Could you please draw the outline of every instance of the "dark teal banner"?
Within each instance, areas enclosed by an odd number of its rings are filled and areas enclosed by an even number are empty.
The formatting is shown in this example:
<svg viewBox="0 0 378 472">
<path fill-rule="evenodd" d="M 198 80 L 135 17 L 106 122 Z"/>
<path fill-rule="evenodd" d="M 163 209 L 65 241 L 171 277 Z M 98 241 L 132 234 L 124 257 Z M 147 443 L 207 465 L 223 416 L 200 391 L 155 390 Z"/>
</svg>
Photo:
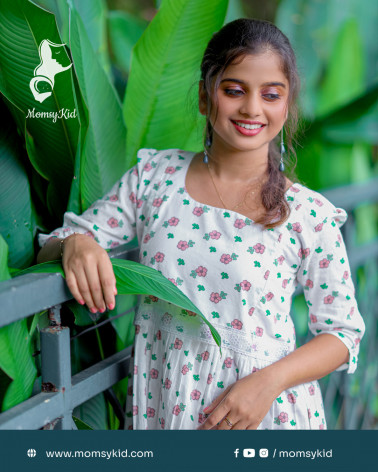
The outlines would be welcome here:
<svg viewBox="0 0 378 472">
<path fill-rule="evenodd" d="M 18 470 L 36 471 L 49 470 L 69 472 L 87 470 L 104 472 L 109 471 L 189 471 L 193 472 L 222 471 L 299 471 L 344 472 L 376 469 L 378 445 L 378 431 L 237 431 L 233 432 L 221 431 L 74 431 L 0 431 L 0 439 L 1 471 Z"/>
</svg>

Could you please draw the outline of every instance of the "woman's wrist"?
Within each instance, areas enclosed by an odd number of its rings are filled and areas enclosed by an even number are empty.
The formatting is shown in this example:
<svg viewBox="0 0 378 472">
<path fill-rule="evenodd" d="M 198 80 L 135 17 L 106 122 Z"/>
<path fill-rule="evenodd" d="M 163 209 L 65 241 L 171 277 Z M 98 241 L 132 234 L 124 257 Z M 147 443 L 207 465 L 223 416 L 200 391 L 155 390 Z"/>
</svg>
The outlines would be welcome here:
<svg viewBox="0 0 378 472">
<path fill-rule="evenodd" d="M 68 241 L 71 239 L 75 239 L 85 237 L 89 237 L 81 233 L 74 232 L 65 238 L 61 239 L 60 242 L 60 257 L 63 258 L 64 251 Z"/>
<path fill-rule="evenodd" d="M 283 386 L 283 382 L 281 378 L 279 369 L 276 369 L 276 364 L 272 364 L 250 375 L 252 376 L 260 377 L 261 382 L 263 382 L 266 386 L 265 390 L 269 396 L 269 394 L 274 398 L 278 397 L 282 392 L 284 390 Z"/>
</svg>

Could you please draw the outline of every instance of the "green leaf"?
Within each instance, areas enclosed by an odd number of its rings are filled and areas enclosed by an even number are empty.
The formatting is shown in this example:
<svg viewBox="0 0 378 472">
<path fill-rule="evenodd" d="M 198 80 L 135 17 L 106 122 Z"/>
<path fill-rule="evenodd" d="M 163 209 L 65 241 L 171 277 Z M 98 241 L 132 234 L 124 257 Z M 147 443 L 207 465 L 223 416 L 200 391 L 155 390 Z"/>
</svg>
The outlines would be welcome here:
<svg viewBox="0 0 378 472">
<path fill-rule="evenodd" d="M 61 37 L 66 44 L 69 42 L 69 8 L 67 0 L 32 0 L 32 2 L 52 13 L 56 16 L 55 17 Z"/>
<path fill-rule="evenodd" d="M 93 428 L 83 421 L 75 416 L 72 416 L 72 418 L 74 422 L 78 429 L 79 430 L 93 430 Z"/>
<path fill-rule="evenodd" d="M 92 48 L 102 67 L 108 76 L 110 76 L 110 61 L 107 44 L 107 9 L 105 0 L 92 0 L 88 1 L 78 0 L 69 0 L 69 2 L 75 9 L 79 15 L 83 24 Z"/>
<path fill-rule="evenodd" d="M 177 147 L 183 149 L 198 150 L 202 148 L 201 140 L 203 125 L 203 120 L 197 111 L 195 116 L 188 109 L 188 102 L 196 102 L 197 87 L 195 75 L 199 68 L 204 49 L 212 34 L 222 26 L 225 16 L 228 2 L 224 0 L 166 0 L 134 48 L 132 58 L 132 65 L 126 93 L 123 111 L 128 130 L 127 147 L 128 156 L 134 159 L 138 149 L 142 147 L 151 147 L 160 149 Z M 192 94 L 188 100 L 188 93 L 191 89 Z"/>
<path fill-rule="evenodd" d="M 77 407 L 73 411 L 73 416 L 77 418 L 81 421 L 80 426 L 84 424 L 90 428 L 88 429 L 100 430 L 104 430 L 108 429 L 107 424 L 107 407 L 103 392 L 94 397 Z"/>
<path fill-rule="evenodd" d="M 82 145 L 80 180 L 83 210 L 87 209 L 95 200 L 103 196 L 120 176 L 132 165 L 127 162 L 125 153 L 126 129 L 123 121 L 121 107 L 115 91 L 92 48 L 83 24 L 76 10 L 72 8 L 71 15 L 70 41 L 73 60 L 78 81 L 89 116 L 88 132 Z"/>
<path fill-rule="evenodd" d="M 0 282 L 11 278 L 8 268 L 8 246 L 1 234 L 0 235 Z"/>
<path fill-rule="evenodd" d="M 31 338 L 28 332 L 27 325 L 27 319 L 22 320 L 8 325 L 0 329 L 0 368 L 3 373 L 0 375 L 1 379 L 1 396 L 2 400 L 1 410 L 6 410 L 27 399 L 31 395 L 34 382 L 36 375 L 36 369 L 33 358 L 31 354 Z M 10 278 L 7 266 L 7 246 L 0 234 L 0 280 L 6 280 Z"/>
<path fill-rule="evenodd" d="M 52 46 L 45 44 L 61 66 L 61 71 L 55 74 L 53 86 L 43 78 L 43 74 L 38 68 L 41 63 L 39 48 L 44 39 L 59 45 L 63 44 L 56 26 L 54 15 L 25 0 L 17 0 L 10 2 L 0 0 L 0 49 L 1 91 L 13 105 L 11 111 L 27 141 L 28 154 L 33 166 L 39 174 L 49 181 L 49 189 L 47 195 L 47 201 L 51 215 L 56 219 L 54 224 L 58 224 L 66 207 L 73 173 L 74 159 L 79 129 L 79 124 L 77 116 L 57 118 L 54 123 L 54 118 L 63 109 L 75 113 L 75 102 L 72 87 L 72 70 L 70 58 L 64 46 Z M 40 78 L 32 87 L 47 92 L 51 91 L 51 95 L 40 102 L 33 96 L 30 86 L 32 79 Z M 51 114 L 37 117 L 37 113 Z M 53 148 L 54 159 L 51 158 Z"/>
<path fill-rule="evenodd" d="M 152 268 L 136 262 L 113 258 L 111 260 L 116 278 L 118 294 L 140 294 L 153 295 L 161 299 L 185 309 L 196 312 L 199 316 L 208 326 L 217 345 L 221 348 L 221 338 L 218 332 L 213 326 L 183 292 L 156 270 Z M 64 272 L 60 261 L 50 261 L 45 263 L 39 264 L 22 271 L 17 275 L 23 275 L 27 273 L 60 273 L 64 278 Z M 193 322 L 196 322 L 197 317 L 193 317 Z"/>
<path fill-rule="evenodd" d="M 19 268 L 29 266 L 34 257 L 33 241 L 35 233 L 35 223 L 32 208 L 29 183 L 25 168 L 21 162 L 20 147 L 17 143 L 17 135 L 12 130 L 12 121 L 4 105 L 0 103 L 0 113 L 6 120 L 0 129 L 0 234 L 2 234 L 9 247 L 9 265 Z"/>
</svg>

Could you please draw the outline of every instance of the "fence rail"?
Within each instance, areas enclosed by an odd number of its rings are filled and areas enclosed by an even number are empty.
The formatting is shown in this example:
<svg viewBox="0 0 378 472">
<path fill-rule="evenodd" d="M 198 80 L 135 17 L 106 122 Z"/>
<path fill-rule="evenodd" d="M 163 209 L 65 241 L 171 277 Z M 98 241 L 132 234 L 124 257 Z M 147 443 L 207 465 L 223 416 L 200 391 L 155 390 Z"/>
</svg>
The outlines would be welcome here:
<svg viewBox="0 0 378 472">
<path fill-rule="evenodd" d="M 50 326 L 41 330 L 42 392 L 35 395 L 18 405 L 0 414 L 0 429 L 77 429 L 71 417 L 73 409 L 101 392 L 105 391 L 120 380 L 127 376 L 131 352 L 131 346 L 71 377 L 70 342 L 69 328 L 62 326 L 60 320 L 60 306 L 73 298 L 60 274 L 28 274 L 0 283 L 0 305 L 1 309 L 0 328 L 44 310 L 49 310 Z M 361 246 L 356 246 L 356 224 L 354 213 L 359 206 L 365 203 L 376 203 L 378 199 L 378 178 L 362 183 L 321 191 L 335 205 L 345 208 L 349 215 L 348 221 L 343 228 L 344 237 L 347 247 L 353 278 L 357 278 L 357 269 L 367 265 L 367 277 L 377 278 L 378 238 Z M 325 392 L 324 396 L 326 411 L 331 407 L 338 392 L 341 415 L 333 419 L 332 427 L 339 427 L 343 429 L 371 428 L 376 427 L 376 419 L 371 411 L 361 411 L 361 404 L 356 397 L 348 393 L 350 380 L 345 373 L 333 373 L 328 383 L 324 385 Z M 373 374 L 377 380 L 376 360 L 378 356 L 378 347 L 376 342 L 378 313 L 377 292 L 374 288 L 370 291 L 368 300 L 359 300 L 360 309 L 363 314 L 365 309 L 369 314 L 369 320 L 365 317 L 368 339 L 364 340 L 367 347 L 364 361 L 370 369 L 375 369 Z M 124 258 L 134 260 L 138 259 L 137 243 L 133 242 L 114 249 L 110 252 L 110 257 Z M 368 400 L 374 396 L 374 386 L 362 375 L 359 389 Z M 344 410 L 349 412 L 346 420 L 343 414 Z"/>
</svg>

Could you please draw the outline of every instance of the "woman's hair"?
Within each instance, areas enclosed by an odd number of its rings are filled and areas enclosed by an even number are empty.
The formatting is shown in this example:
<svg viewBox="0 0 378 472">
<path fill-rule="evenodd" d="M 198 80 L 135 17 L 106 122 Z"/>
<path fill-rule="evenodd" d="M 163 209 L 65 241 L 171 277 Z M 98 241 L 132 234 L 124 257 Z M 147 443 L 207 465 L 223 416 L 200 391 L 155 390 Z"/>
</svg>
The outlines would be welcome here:
<svg viewBox="0 0 378 472">
<path fill-rule="evenodd" d="M 282 70 L 289 83 L 288 110 L 288 116 L 284 128 L 285 140 L 290 153 L 295 157 L 295 151 L 293 147 L 293 140 L 298 124 L 298 111 L 296 103 L 300 87 L 300 80 L 298 75 L 295 55 L 288 39 L 276 26 L 266 21 L 251 19 L 238 19 L 227 24 L 219 31 L 213 35 L 205 51 L 201 65 L 201 77 L 206 95 L 207 107 L 207 112 L 205 134 L 205 147 L 209 147 L 212 139 L 212 127 L 210 121 L 213 106 L 216 117 L 217 99 L 216 92 L 220 84 L 223 74 L 228 66 L 242 60 L 245 55 L 250 54 L 255 55 L 270 51 L 276 53 L 281 59 Z M 272 228 L 281 224 L 289 218 L 290 208 L 285 197 L 286 183 L 284 173 L 279 171 L 280 153 L 275 139 L 269 144 L 268 159 L 268 168 L 269 178 L 261 190 L 261 199 L 266 211 L 256 222 L 267 228 Z M 295 163 L 290 172 L 290 178 L 296 180 L 293 170 Z"/>
</svg>

